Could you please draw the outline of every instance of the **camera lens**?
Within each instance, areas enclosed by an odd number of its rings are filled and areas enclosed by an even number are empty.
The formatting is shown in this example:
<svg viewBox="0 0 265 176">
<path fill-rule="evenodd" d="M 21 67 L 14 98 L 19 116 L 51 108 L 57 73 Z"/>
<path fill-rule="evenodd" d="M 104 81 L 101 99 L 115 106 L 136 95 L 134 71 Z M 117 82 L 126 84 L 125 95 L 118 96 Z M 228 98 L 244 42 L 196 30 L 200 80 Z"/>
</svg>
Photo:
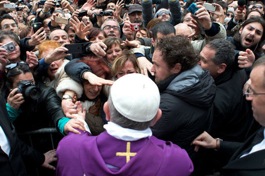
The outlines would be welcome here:
<svg viewBox="0 0 265 176">
<path fill-rule="evenodd" d="M 8 46 L 8 51 L 14 51 L 15 50 L 15 46 L 11 45 Z"/>
<path fill-rule="evenodd" d="M 24 93 L 25 97 L 27 97 L 33 100 L 37 100 L 40 96 L 40 92 L 38 88 L 35 86 L 29 86 L 25 88 L 25 92 Z"/>
</svg>

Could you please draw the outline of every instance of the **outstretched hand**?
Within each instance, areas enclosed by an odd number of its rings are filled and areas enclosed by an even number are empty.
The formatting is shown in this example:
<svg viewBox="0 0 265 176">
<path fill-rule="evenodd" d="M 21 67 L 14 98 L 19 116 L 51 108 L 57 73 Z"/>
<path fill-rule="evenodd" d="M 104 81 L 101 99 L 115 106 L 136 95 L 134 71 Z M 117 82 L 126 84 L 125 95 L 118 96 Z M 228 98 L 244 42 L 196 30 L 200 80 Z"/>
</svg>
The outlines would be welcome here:
<svg viewBox="0 0 265 176">
<path fill-rule="evenodd" d="M 248 49 L 245 50 L 247 51 L 240 51 L 239 53 L 238 60 L 238 64 L 239 68 L 248 68 L 252 66 L 255 60 L 255 56 L 252 50 Z"/>
<path fill-rule="evenodd" d="M 51 150 L 45 153 L 44 152 L 45 159 L 43 164 L 42 165 L 43 167 L 53 170 L 55 170 L 55 167 L 54 166 L 49 163 L 51 163 L 55 161 L 57 161 L 56 152 L 55 148 L 54 150 Z"/>
<path fill-rule="evenodd" d="M 217 144 L 216 139 L 214 139 L 211 135 L 204 131 L 204 132 L 193 140 L 192 145 L 195 145 L 194 151 L 195 149 L 196 153 L 199 149 L 201 147 L 212 149 L 216 149 L 217 148 Z"/>
<path fill-rule="evenodd" d="M 107 80 L 97 76 L 97 75 L 94 74 L 90 72 L 86 72 L 83 74 L 83 78 L 89 81 L 90 84 L 95 85 L 101 86 L 102 85 L 112 85 L 113 83 L 113 81 L 111 80 Z"/>
</svg>

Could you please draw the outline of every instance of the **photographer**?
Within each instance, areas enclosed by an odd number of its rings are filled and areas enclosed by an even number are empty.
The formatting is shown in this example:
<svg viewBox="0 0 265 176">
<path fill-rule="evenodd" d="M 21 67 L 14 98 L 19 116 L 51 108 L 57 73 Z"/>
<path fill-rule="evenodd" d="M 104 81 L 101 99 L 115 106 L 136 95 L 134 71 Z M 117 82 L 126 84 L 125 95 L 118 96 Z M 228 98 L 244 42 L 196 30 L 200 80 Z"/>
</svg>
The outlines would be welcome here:
<svg viewBox="0 0 265 176">
<path fill-rule="evenodd" d="M 0 143 L 1 147 L 0 152 L 1 152 L 0 161 L 0 172 L 2 176 L 27 175 L 25 165 L 22 158 L 29 159 L 33 165 L 37 166 L 42 164 L 42 166 L 51 169 L 55 169 L 50 163 L 56 160 L 55 154 L 54 150 L 48 152 L 43 155 L 43 154 L 33 149 L 18 139 L 17 135 L 11 123 L 8 118 L 8 114 L 6 110 L 5 100 L 1 94 L 0 96 L 0 115 L 1 113 L 0 126 L 1 141 Z"/>
</svg>

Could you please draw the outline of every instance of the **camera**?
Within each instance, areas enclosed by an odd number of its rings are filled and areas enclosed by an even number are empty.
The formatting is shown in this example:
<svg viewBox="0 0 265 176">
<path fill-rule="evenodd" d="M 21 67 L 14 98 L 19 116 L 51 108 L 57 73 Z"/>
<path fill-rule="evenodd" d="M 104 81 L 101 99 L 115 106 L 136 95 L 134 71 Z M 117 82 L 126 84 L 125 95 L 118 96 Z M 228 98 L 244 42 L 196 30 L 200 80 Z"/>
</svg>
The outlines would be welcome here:
<svg viewBox="0 0 265 176">
<path fill-rule="evenodd" d="M 78 13 L 78 17 L 88 16 L 87 15 L 87 11 L 82 11 Z"/>
<path fill-rule="evenodd" d="M 34 22 L 32 25 L 34 33 L 42 27 L 43 27 L 43 26 L 42 22 Z"/>
<path fill-rule="evenodd" d="M 140 24 L 138 23 L 131 23 L 130 26 L 132 31 L 136 31 L 136 32 L 140 30 Z"/>
<path fill-rule="evenodd" d="M 196 5 L 196 3 L 194 3 L 190 4 L 190 6 L 186 9 L 194 15 L 198 9 Z"/>
<path fill-rule="evenodd" d="M 15 50 L 16 48 L 15 44 L 12 42 L 10 42 L 2 46 L 1 47 L 5 49 L 5 51 L 6 49 L 8 53 L 9 51 L 9 53 Z"/>
<path fill-rule="evenodd" d="M 16 92 L 21 93 L 22 93 L 22 94 L 25 99 L 29 99 L 36 100 L 40 97 L 40 93 L 41 93 L 39 89 L 30 81 L 26 80 L 23 80 L 18 83 L 18 91 Z"/>
<path fill-rule="evenodd" d="M 113 16 L 113 12 L 111 11 L 102 11 L 97 15 L 100 16 Z"/>
</svg>

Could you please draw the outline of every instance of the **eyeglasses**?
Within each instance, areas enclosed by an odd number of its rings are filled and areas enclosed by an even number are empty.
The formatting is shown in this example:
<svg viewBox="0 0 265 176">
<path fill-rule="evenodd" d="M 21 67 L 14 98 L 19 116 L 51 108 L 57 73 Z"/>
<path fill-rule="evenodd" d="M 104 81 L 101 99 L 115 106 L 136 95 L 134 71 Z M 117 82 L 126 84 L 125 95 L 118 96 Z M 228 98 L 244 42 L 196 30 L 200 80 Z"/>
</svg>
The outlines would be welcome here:
<svg viewBox="0 0 265 176">
<path fill-rule="evenodd" d="M 19 61 L 21 62 L 11 63 L 5 66 L 6 72 L 7 73 L 11 70 L 21 65 L 27 65 L 27 66 L 29 65 L 25 62 L 23 61 Z"/>
<path fill-rule="evenodd" d="M 249 83 L 247 83 L 244 85 L 243 94 L 244 95 L 247 97 L 251 97 L 261 95 L 265 95 L 265 93 L 259 93 L 254 90 L 253 91 L 253 87 L 252 89 Z"/>
<path fill-rule="evenodd" d="M 228 17 L 229 17 L 233 18 L 234 16 L 235 15 L 229 13 L 225 15 Z"/>
<path fill-rule="evenodd" d="M 119 30 L 120 29 L 119 26 L 115 26 L 107 25 L 103 27 L 103 30 L 110 30 L 112 28 L 114 30 Z"/>
<path fill-rule="evenodd" d="M 264 6 L 254 5 L 254 6 L 250 8 L 252 9 L 262 9 L 263 7 Z"/>
</svg>

